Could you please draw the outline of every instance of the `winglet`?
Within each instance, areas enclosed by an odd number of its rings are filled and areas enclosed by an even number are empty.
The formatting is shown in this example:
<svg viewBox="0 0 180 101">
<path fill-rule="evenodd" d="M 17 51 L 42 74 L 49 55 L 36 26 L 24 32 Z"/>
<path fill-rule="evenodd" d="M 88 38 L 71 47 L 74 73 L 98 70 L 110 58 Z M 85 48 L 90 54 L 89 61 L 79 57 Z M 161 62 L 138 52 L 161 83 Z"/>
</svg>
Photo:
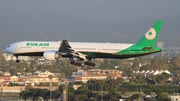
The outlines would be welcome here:
<svg viewBox="0 0 180 101">
<path fill-rule="evenodd" d="M 159 20 L 151 27 L 153 28 L 150 28 L 148 32 L 136 43 L 137 45 L 146 46 L 155 46 L 155 44 L 159 35 L 160 31 L 161 28 L 163 24 L 163 20 Z"/>
</svg>

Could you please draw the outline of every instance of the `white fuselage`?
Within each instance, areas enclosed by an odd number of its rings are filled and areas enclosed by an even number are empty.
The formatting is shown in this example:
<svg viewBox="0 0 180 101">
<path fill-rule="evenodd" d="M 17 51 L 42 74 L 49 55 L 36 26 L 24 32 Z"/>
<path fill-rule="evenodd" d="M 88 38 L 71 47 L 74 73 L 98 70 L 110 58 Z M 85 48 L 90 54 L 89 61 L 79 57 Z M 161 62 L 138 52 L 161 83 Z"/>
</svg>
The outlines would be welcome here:
<svg viewBox="0 0 180 101">
<path fill-rule="evenodd" d="M 43 52 L 49 50 L 53 50 L 58 51 L 59 47 L 60 47 L 61 41 L 56 42 L 50 41 L 20 41 L 22 42 L 17 42 L 12 44 L 8 47 L 6 49 L 7 52 L 13 54 L 21 54 L 28 53 Z M 78 52 L 89 52 L 106 53 L 115 53 L 120 51 L 129 47 L 134 44 L 130 44 L 114 43 L 98 43 L 82 42 L 69 42 L 69 43 L 72 48 L 73 49 Z"/>
</svg>

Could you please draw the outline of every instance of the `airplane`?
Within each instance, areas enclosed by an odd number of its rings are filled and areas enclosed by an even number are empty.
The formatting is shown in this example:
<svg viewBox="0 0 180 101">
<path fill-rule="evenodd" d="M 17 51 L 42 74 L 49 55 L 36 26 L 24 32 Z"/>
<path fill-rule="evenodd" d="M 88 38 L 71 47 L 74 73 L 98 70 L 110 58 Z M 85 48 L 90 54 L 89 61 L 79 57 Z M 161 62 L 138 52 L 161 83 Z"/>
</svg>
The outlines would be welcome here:
<svg viewBox="0 0 180 101">
<path fill-rule="evenodd" d="M 161 28 L 163 24 L 163 20 L 158 20 L 145 34 L 138 42 L 134 44 L 116 43 L 105 43 L 85 42 L 69 42 L 66 40 L 59 41 L 55 42 L 51 41 L 24 41 L 16 42 L 11 44 L 6 48 L 6 52 L 12 54 L 16 57 L 16 62 L 18 63 L 20 62 L 18 58 L 18 56 L 41 56 L 46 60 L 57 60 L 61 58 L 69 58 L 71 64 L 78 66 L 88 65 L 89 66 L 95 66 L 95 62 L 94 64 L 91 59 L 100 58 L 122 59 L 123 59 L 135 57 L 142 56 L 154 53 L 161 52 L 161 48 L 155 46 Z"/>
</svg>

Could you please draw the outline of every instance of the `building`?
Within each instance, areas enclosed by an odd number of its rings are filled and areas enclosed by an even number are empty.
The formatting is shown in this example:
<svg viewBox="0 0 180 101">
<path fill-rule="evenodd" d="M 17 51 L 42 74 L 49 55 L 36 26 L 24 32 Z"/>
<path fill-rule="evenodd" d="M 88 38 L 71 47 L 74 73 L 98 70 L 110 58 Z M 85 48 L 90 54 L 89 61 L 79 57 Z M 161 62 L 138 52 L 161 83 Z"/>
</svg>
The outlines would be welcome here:
<svg viewBox="0 0 180 101">
<path fill-rule="evenodd" d="M 86 83 L 88 80 L 93 79 L 100 80 L 107 79 L 107 76 L 103 75 L 102 76 L 98 75 L 99 76 L 78 76 L 74 77 L 75 82 L 79 82 L 83 81 L 81 82 Z"/>
<path fill-rule="evenodd" d="M 49 75 L 56 76 L 61 74 L 57 73 L 52 73 L 47 70 L 47 71 L 44 72 L 40 71 L 36 71 L 33 73 L 35 76 L 44 77 L 48 77 Z"/>
<path fill-rule="evenodd" d="M 170 96 L 171 101 L 180 101 L 180 96 L 178 95 L 174 95 Z"/>
<path fill-rule="evenodd" d="M 32 76 L 27 76 L 25 77 L 20 77 L 18 81 L 19 85 L 27 85 L 29 83 L 33 85 L 37 84 L 38 85 L 41 83 L 49 83 L 50 82 L 60 84 L 60 81 L 58 77 L 53 77 L 51 81 L 48 77 Z"/>
<path fill-rule="evenodd" d="M 146 77 L 150 77 L 156 75 L 161 75 L 163 73 L 172 74 L 167 70 L 155 70 L 157 71 L 151 70 L 146 70 L 148 71 L 143 70 L 141 71 L 134 71 L 132 72 L 136 74 L 139 75 L 137 74 L 142 75 Z"/>
<path fill-rule="evenodd" d="M 157 47 L 164 48 L 164 42 L 157 42 Z"/>
<path fill-rule="evenodd" d="M 3 55 L 6 61 L 12 60 L 16 60 L 16 57 L 12 54 L 3 53 Z M 19 56 L 18 59 L 20 60 L 29 61 L 31 58 L 27 56 Z"/>
<path fill-rule="evenodd" d="M 90 70 L 85 70 L 87 71 L 81 70 L 76 71 L 78 72 L 73 72 L 73 75 L 71 76 L 71 80 L 69 79 L 71 82 L 74 81 L 74 82 L 81 81 L 85 83 L 89 80 L 92 79 L 102 80 L 105 79 L 112 78 L 116 79 L 122 77 L 122 72 L 118 70 L 104 70 L 96 69 L 92 69 Z M 68 78 L 70 78 L 69 76 Z M 73 76 L 73 79 L 72 78 Z"/>
<path fill-rule="evenodd" d="M 18 82 L 18 77 L 16 76 L 0 76 L 0 84 L 4 86 L 7 86 L 11 83 L 9 82 L 13 83 Z"/>
</svg>

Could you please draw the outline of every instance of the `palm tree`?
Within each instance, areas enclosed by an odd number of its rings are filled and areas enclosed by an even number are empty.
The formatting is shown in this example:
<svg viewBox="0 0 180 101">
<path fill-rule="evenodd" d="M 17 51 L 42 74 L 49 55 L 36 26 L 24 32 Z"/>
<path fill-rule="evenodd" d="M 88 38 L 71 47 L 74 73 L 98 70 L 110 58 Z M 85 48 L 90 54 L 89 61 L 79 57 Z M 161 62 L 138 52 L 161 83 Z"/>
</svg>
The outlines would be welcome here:
<svg viewBox="0 0 180 101">
<path fill-rule="evenodd" d="M 50 101 L 51 99 L 51 95 L 52 85 L 52 81 L 53 77 L 54 76 L 50 75 L 48 77 L 50 81 Z"/>
<path fill-rule="evenodd" d="M 61 96 L 62 101 L 67 101 L 67 85 L 65 84 L 61 84 L 63 85 L 60 85 L 59 89 L 62 95 Z"/>
</svg>

